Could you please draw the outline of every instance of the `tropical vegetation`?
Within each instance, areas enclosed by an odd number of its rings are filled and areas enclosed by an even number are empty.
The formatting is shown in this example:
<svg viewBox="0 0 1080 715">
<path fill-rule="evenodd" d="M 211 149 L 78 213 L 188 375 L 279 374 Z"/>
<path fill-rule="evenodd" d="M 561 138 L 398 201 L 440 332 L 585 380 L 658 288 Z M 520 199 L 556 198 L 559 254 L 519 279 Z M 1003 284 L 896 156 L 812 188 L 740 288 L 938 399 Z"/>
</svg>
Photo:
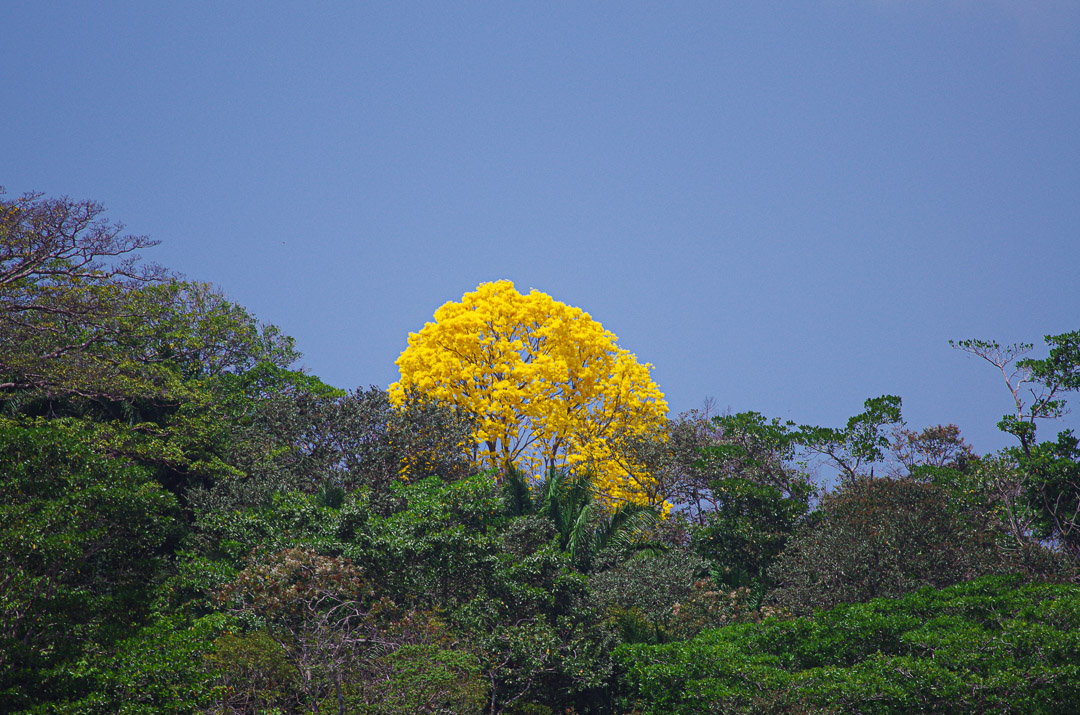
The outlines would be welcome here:
<svg viewBox="0 0 1080 715">
<path fill-rule="evenodd" d="M 507 280 L 484 285 L 437 310 L 434 321 L 409 337 L 395 385 L 343 391 L 298 368 L 295 343 L 207 284 L 183 280 L 141 258 L 154 241 L 125 234 L 96 203 L 32 194 L 0 202 L 0 713 L 365 713 L 1070 713 L 1080 699 L 1080 446 L 1069 430 L 1048 439 L 1039 431 L 1064 411 L 1080 386 L 1080 330 L 1046 337 L 1046 358 L 1036 358 L 1033 345 L 967 340 L 954 344 L 996 366 L 1016 407 L 999 425 L 1016 443 L 997 454 L 977 455 L 954 425 L 907 426 L 899 396 L 872 397 L 841 427 L 802 425 L 761 415 L 693 412 L 671 418 L 649 371 L 590 316 L 536 291 L 521 296 Z"/>
</svg>

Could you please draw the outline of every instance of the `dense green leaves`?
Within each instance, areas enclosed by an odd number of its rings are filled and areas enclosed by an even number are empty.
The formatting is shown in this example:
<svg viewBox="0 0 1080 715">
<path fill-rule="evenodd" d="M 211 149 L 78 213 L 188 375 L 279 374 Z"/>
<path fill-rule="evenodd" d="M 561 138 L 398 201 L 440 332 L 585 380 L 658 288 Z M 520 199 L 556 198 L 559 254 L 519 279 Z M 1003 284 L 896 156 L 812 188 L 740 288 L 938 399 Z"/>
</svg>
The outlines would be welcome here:
<svg viewBox="0 0 1080 715">
<path fill-rule="evenodd" d="M 136 258 L 151 242 L 105 222 L 98 204 L 32 196 L 0 203 L 0 613 L 0 713 L 253 713 L 966 712 L 1068 712 L 1080 698 L 1080 594 L 1072 585 L 1080 558 L 1080 444 L 1070 431 L 1039 443 L 1035 420 L 1061 415 L 1067 395 L 1080 387 L 1080 339 L 1075 332 L 1048 337 L 1046 359 L 1025 358 L 1031 348 L 968 340 L 957 346 L 1001 367 L 1017 409 L 1003 424 L 1021 443 L 999 455 L 977 457 L 952 424 L 911 431 L 901 422 L 899 397 L 873 398 L 841 428 L 799 426 L 750 412 L 714 417 L 694 413 L 619 441 L 666 515 L 633 504 L 611 509 L 590 472 L 568 468 L 534 484 L 517 472 L 473 475 L 464 449 L 476 429 L 459 413 L 416 392 L 393 402 L 380 387 L 345 393 L 291 367 L 298 357 L 291 340 L 204 284 L 180 281 Z M 823 495 L 809 472 L 820 456 L 841 474 L 840 488 Z M 963 582 L 986 572 L 1024 575 Z"/>
<path fill-rule="evenodd" d="M 801 527 L 770 573 L 779 585 L 771 598 L 781 605 L 799 613 L 883 596 L 897 597 L 926 585 L 942 587 L 993 571 L 998 562 L 993 535 L 974 515 L 952 510 L 945 490 L 909 479 L 860 478 L 825 496 L 811 519 Z"/>
<path fill-rule="evenodd" d="M 713 481 L 713 488 L 719 498 L 716 510 L 708 516 L 706 524 L 691 531 L 691 542 L 694 550 L 714 563 L 713 571 L 719 581 L 733 587 L 754 587 L 760 594 L 768 583 L 767 570 L 781 553 L 798 524 L 809 508 L 810 485 L 786 496 L 779 488 L 745 479 L 732 478 Z"/>
<path fill-rule="evenodd" d="M 1010 578 L 986 578 L 939 591 L 927 588 L 896 600 L 878 599 L 865 604 L 841 606 L 808 618 L 730 626 L 705 633 L 690 641 L 658 646 L 621 647 L 616 656 L 625 673 L 626 707 L 643 713 L 764 712 L 878 713 L 937 712 L 1065 713 L 1080 699 L 1080 590 L 1073 586 L 1027 585 Z"/>
<path fill-rule="evenodd" d="M 1080 443 L 1070 430 L 1059 434 L 1056 441 L 1040 443 L 1030 447 L 1026 453 L 1018 450 L 1015 455 L 1019 466 L 1028 476 L 1029 497 L 1047 532 L 1061 549 L 1071 557 L 1074 564 L 1080 566 Z"/>
<path fill-rule="evenodd" d="M 0 667 L 0 694 L 16 703 L 50 691 L 80 690 L 61 670 L 42 679 L 31 675 L 79 658 L 87 648 L 112 642 L 138 627 L 147 614 L 147 599 L 163 543 L 170 533 L 176 500 L 151 479 L 146 470 L 99 455 L 52 427 L 29 427 L 3 420 L 0 424 Z"/>
<path fill-rule="evenodd" d="M 589 588 L 591 599 L 620 627 L 624 641 L 664 642 L 675 632 L 681 632 L 682 621 L 678 618 L 683 604 L 691 598 L 695 587 L 709 567 L 708 562 L 679 550 L 670 550 L 656 555 L 644 555 L 624 561 L 590 576 Z"/>
<path fill-rule="evenodd" d="M 83 684 L 85 694 L 73 700 L 52 704 L 53 711 L 67 715 L 151 715 L 157 713 L 191 714 L 205 712 L 229 694 L 215 682 L 213 666 L 215 638 L 231 627 L 230 619 L 221 614 L 214 614 L 194 621 L 175 615 L 160 618 L 115 644 L 107 655 L 96 657 L 92 654 L 73 663 L 70 667 L 71 676 Z"/>
</svg>

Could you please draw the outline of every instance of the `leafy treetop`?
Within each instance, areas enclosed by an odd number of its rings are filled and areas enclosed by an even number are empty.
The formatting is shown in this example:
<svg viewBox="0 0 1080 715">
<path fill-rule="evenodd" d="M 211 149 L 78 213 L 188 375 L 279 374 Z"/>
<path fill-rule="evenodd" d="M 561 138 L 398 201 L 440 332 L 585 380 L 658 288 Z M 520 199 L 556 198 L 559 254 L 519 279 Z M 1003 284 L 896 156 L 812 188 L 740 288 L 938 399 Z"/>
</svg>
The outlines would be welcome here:
<svg viewBox="0 0 1080 715">
<path fill-rule="evenodd" d="M 533 475 L 589 462 L 598 474 L 597 486 L 604 501 L 646 503 L 655 499 L 655 490 L 648 489 L 651 477 L 623 457 L 625 439 L 651 431 L 662 425 L 667 409 L 663 394 L 649 376 L 650 365 L 639 363 L 634 355 L 616 345 L 616 337 L 579 308 L 571 307 L 535 290 L 524 296 L 507 280 L 481 284 L 459 302 L 448 302 L 436 311 L 433 322 L 409 336 L 408 345 L 397 361 L 402 379 L 390 387 L 391 396 L 400 403 L 410 391 L 419 391 L 476 416 L 472 459 L 495 470 L 510 463 Z"/>
</svg>

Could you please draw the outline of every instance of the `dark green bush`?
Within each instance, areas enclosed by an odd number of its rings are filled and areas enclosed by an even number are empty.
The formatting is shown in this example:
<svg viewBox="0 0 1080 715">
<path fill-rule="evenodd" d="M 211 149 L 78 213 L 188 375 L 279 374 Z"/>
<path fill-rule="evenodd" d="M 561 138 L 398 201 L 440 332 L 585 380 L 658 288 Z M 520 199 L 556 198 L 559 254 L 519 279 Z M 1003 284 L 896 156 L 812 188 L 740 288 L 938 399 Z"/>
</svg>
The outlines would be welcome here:
<svg viewBox="0 0 1080 715">
<path fill-rule="evenodd" d="M 944 587 L 996 571 L 1001 566 L 993 532 L 980 513 L 963 513 L 953 509 L 947 492 L 938 486 L 909 479 L 859 478 L 826 495 L 817 511 L 798 530 L 769 573 L 779 585 L 770 601 L 797 614 L 809 614 L 812 610 L 881 597 L 895 598 L 925 586 Z"/>
</svg>

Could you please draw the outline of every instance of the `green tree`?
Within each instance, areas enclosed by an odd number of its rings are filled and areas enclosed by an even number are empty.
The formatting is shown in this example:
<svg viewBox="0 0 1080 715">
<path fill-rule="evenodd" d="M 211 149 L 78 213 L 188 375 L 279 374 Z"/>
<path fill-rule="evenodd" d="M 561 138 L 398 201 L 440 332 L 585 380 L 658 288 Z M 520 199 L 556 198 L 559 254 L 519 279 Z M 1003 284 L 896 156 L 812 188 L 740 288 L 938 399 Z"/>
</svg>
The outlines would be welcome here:
<svg viewBox="0 0 1080 715">
<path fill-rule="evenodd" d="M 117 358 L 116 347 L 125 343 L 140 313 L 135 306 L 116 300 L 121 294 L 164 279 L 161 268 L 140 265 L 137 251 L 155 244 L 145 237 L 122 235 L 123 226 L 104 221 L 102 207 L 94 202 L 44 198 L 39 194 L 28 194 L 14 200 L 4 199 L 0 188 L 0 342 L 7 347 L 0 355 L 0 391 L 32 390 L 88 396 L 127 394 L 124 382 L 137 376 L 120 368 L 132 366 Z"/>
<path fill-rule="evenodd" d="M 850 418 L 843 428 L 832 428 L 804 425 L 799 428 L 797 441 L 811 452 L 821 455 L 836 466 L 840 472 L 841 481 L 851 481 L 863 475 L 867 466 L 883 460 L 889 444 L 886 428 L 901 424 L 901 398 L 894 396 L 885 395 L 864 401 L 864 411 Z M 872 466 L 868 475 L 873 476 Z"/>
<path fill-rule="evenodd" d="M 327 506 L 317 495 L 292 492 L 276 496 L 270 505 L 206 513 L 204 527 L 209 539 L 203 555 L 189 555 L 180 570 L 191 574 L 192 588 L 206 588 L 214 583 L 235 582 L 245 559 L 253 570 L 274 562 L 274 555 L 295 548 L 349 560 L 375 592 L 372 607 L 405 614 L 440 613 L 446 628 L 432 640 L 404 640 L 398 635 L 381 635 L 386 650 L 352 660 L 349 677 L 342 680 L 346 707 L 369 707 L 382 677 L 404 679 L 412 666 L 387 656 L 397 645 L 420 644 L 445 652 L 446 663 L 456 662 L 466 653 L 477 664 L 488 711 L 498 712 L 515 703 L 538 702 L 549 706 L 603 699 L 611 671 L 609 657 L 611 636 L 587 600 L 587 579 L 572 568 L 567 552 L 560 547 L 553 521 L 541 515 L 507 518 L 499 486 L 489 474 L 446 483 L 434 476 L 411 484 L 400 480 L 389 487 L 386 500 L 371 500 L 369 487 L 345 494 L 339 507 Z M 273 662 L 261 649 L 248 660 Z M 230 645 L 236 649 L 259 644 L 247 641 Z M 324 680 L 324 696 L 333 698 L 328 681 Z M 476 684 L 462 680 L 463 693 Z"/>
<path fill-rule="evenodd" d="M 607 569 L 591 574 L 589 580 L 589 596 L 596 606 L 617 624 L 624 642 L 663 642 L 671 638 L 677 622 L 681 604 L 691 599 L 695 585 L 708 570 L 709 563 L 685 549 L 671 549 L 660 554 L 644 554 L 619 562 Z"/>
<path fill-rule="evenodd" d="M 148 599 L 161 567 L 161 548 L 172 530 L 177 501 L 152 480 L 148 472 L 125 461 L 104 457 L 51 426 L 27 427 L 0 420 L 0 635 L 0 698 L 16 706 L 68 697 L 80 693 L 83 686 L 68 667 L 79 659 L 110 648 L 112 643 L 136 630 L 149 616 Z"/>
<path fill-rule="evenodd" d="M 1026 490 L 1029 504 L 1038 516 L 1038 525 L 1050 544 L 1067 554 L 1075 566 L 1080 566 L 1080 450 L 1071 429 L 1061 432 L 1055 441 L 1037 442 L 1037 420 L 1059 418 L 1068 411 L 1064 394 L 1080 390 L 1080 331 L 1044 336 L 1050 353 L 1043 359 L 1024 357 L 1033 347 L 1030 343 L 1003 347 L 992 341 L 968 340 L 952 343 L 954 347 L 978 356 L 998 368 L 1014 401 L 1015 413 L 1004 416 L 998 428 L 1015 436 L 1021 444 L 1007 452 L 1026 477 Z"/>
<path fill-rule="evenodd" d="M 1058 335 L 1047 335 L 1044 339 L 1049 348 L 1049 356 L 1042 360 L 1023 357 L 1032 351 L 1034 344 L 1020 343 L 1002 347 L 998 342 L 972 339 L 949 342 L 952 347 L 976 356 L 993 365 L 1001 374 L 1014 402 L 1015 414 L 1006 414 L 998 425 L 1001 429 L 1017 437 L 1025 451 L 1035 442 L 1036 420 L 1060 418 L 1067 410 L 1063 393 L 1080 390 L 1080 330 Z"/>
<path fill-rule="evenodd" d="M 538 504 L 533 504 L 526 478 L 513 465 L 508 465 L 505 473 L 503 490 L 504 502 L 512 515 L 535 512 L 548 518 L 555 525 L 559 547 L 567 552 L 572 563 L 587 572 L 596 558 L 604 549 L 659 548 L 645 537 L 660 516 L 653 508 L 627 502 L 610 511 L 596 500 L 595 473 L 590 470 L 578 471 L 552 469 L 544 482 L 538 486 L 541 496 Z"/>
<path fill-rule="evenodd" d="M 808 476 L 796 462 L 800 436 L 791 423 L 769 420 L 754 411 L 713 418 L 719 436 L 714 444 L 701 449 L 701 464 L 710 476 L 707 485 L 713 505 L 701 524 L 691 529 L 691 542 L 695 550 L 714 564 L 713 573 L 718 583 L 731 587 L 749 587 L 754 590 L 754 602 L 759 602 L 770 583 L 767 573 L 769 567 L 784 548 L 796 526 L 807 512 L 814 490 Z"/>
<path fill-rule="evenodd" d="M 1060 432 L 1055 442 L 1046 441 L 1032 446 L 1024 453 L 1016 455 L 1020 466 L 1029 476 L 1029 498 L 1040 516 L 1044 530 L 1058 547 L 1068 554 L 1075 565 L 1080 566 L 1080 447 L 1077 439 L 1071 431 Z"/>
<path fill-rule="evenodd" d="M 265 396 L 242 394 L 238 402 L 239 417 L 230 425 L 231 461 L 241 471 L 238 477 L 218 481 L 210 492 L 199 495 L 198 508 L 203 511 L 269 504 L 274 493 L 296 490 L 313 493 L 325 488 L 350 491 L 366 486 L 375 500 L 388 498 L 391 485 L 402 480 L 419 481 L 431 475 L 448 482 L 468 477 L 472 466 L 459 447 L 470 433 L 471 426 L 446 406 L 414 395 L 399 407 L 392 404 L 386 391 L 377 387 L 345 393 L 327 388 L 315 379 L 289 371 L 281 371 L 289 380 Z"/>
<path fill-rule="evenodd" d="M 291 342 L 272 327 L 259 326 L 243 309 L 225 300 L 218 291 L 204 284 L 179 281 L 157 265 L 140 263 L 139 251 L 156 244 L 146 237 L 123 235 L 121 225 L 107 223 L 99 203 L 29 194 L 11 202 L 0 198 L 0 345 L 0 397 L 16 408 L 33 400 L 69 400 L 97 402 L 103 406 L 122 404 L 129 410 L 177 402 L 193 379 L 209 379 L 227 372 L 243 372 L 262 360 L 286 366 L 297 358 Z"/>
<path fill-rule="evenodd" d="M 948 492 L 938 487 L 913 480 L 864 477 L 845 482 L 837 491 L 824 496 L 819 507 L 798 530 L 769 573 L 779 586 L 770 598 L 778 604 L 799 614 L 844 603 L 859 602 L 878 597 L 897 597 L 925 586 L 942 587 L 993 571 L 998 564 L 994 534 L 981 519 L 980 513 L 969 514 L 950 509 Z"/>
<path fill-rule="evenodd" d="M 413 715 L 417 713 L 435 713 L 452 715 L 483 712 L 488 704 L 487 685 L 480 677 L 479 665 L 475 656 L 468 651 L 442 649 L 436 644 L 408 644 L 400 647 L 384 656 L 375 664 L 380 676 L 365 684 L 362 694 L 355 696 L 353 702 L 360 700 L 359 711 L 373 715 Z"/>
<path fill-rule="evenodd" d="M 182 614 L 160 614 L 137 631 L 119 641 L 103 652 L 90 652 L 67 667 L 72 677 L 84 686 L 78 696 L 70 700 L 48 703 L 47 711 L 67 715 L 104 715 L 114 713 L 129 715 L 154 715 L 165 712 L 180 715 L 195 715 L 206 712 L 219 702 L 223 694 L 217 684 L 214 670 L 215 640 L 227 629 L 236 625 L 227 617 L 217 612 L 194 620 Z"/>
</svg>

